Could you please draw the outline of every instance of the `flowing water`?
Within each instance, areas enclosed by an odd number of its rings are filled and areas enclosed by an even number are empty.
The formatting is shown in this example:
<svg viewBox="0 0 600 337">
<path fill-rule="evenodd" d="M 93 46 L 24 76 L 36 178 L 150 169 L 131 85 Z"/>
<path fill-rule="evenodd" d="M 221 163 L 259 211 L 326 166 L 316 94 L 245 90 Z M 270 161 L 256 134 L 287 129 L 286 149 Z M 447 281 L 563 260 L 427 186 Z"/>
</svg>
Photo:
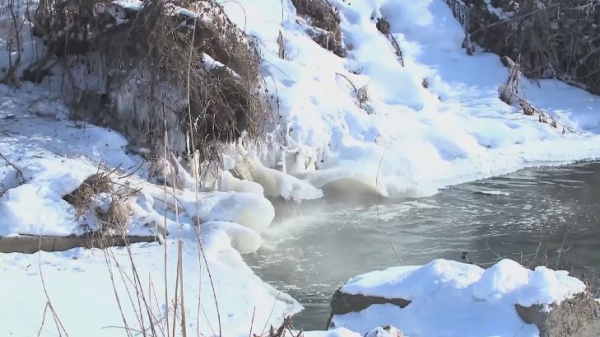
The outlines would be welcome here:
<svg viewBox="0 0 600 337">
<path fill-rule="evenodd" d="M 570 270 L 576 276 L 589 279 L 600 271 L 600 163 L 589 163 L 557 168 L 529 169 L 505 176 L 450 187 L 431 197 L 378 205 L 359 205 L 336 201 L 322 201 L 277 209 L 278 217 L 265 236 L 265 245 L 256 253 L 246 257 L 247 262 L 261 278 L 295 297 L 305 306 L 305 310 L 294 318 L 296 328 L 324 329 L 329 315 L 329 303 L 334 291 L 349 278 L 370 271 L 399 265 L 399 258 L 408 265 L 423 264 L 437 258 L 460 260 L 462 251 L 467 251 L 472 261 L 484 267 L 503 257 L 513 259 L 527 265 L 545 265 Z M 393 243 L 399 255 L 392 250 L 389 240 Z"/>
</svg>

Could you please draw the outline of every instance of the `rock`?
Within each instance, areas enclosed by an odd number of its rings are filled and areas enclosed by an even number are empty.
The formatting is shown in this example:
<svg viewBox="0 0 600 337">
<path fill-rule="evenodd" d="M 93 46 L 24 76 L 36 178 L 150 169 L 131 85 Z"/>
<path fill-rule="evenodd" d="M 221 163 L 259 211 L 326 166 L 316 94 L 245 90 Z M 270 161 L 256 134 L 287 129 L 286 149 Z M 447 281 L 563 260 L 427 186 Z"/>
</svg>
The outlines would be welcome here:
<svg viewBox="0 0 600 337">
<path fill-rule="evenodd" d="M 595 334 L 589 334 L 585 332 L 590 324 L 599 323 L 600 313 L 600 306 L 590 293 L 586 292 L 564 301 L 560 305 L 551 304 L 548 312 L 548 306 L 534 305 L 529 307 L 525 307 L 518 304 L 515 306 L 518 314 L 525 322 L 536 325 L 540 332 L 540 337 L 561 337 L 572 336 L 576 337 L 591 336 L 597 336 L 598 329 Z"/>
<path fill-rule="evenodd" d="M 341 315 L 353 312 L 358 312 L 363 310 L 374 304 L 391 304 L 399 306 L 402 309 L 411 303 L 410 301 L 398 298 L 389 298 L 374 296 L 367 296 L 359 294 L 350 294 L 342 292 L 340 287 L 334 294 L 331 303 L 331 313 L 327 327 L 331 327 L 331 321 L 334 315 Z M 374 335 L 370 337 L 376 337 Z"/>
<path fill-rule="evenodd" d="M 392 326 L 388 325 L 389 326 L 378 327 L 370 331 L 366 334 L 365 333 L 365 337 L 403 337 L 404 335 L 402 331 Z"/>
</svg>

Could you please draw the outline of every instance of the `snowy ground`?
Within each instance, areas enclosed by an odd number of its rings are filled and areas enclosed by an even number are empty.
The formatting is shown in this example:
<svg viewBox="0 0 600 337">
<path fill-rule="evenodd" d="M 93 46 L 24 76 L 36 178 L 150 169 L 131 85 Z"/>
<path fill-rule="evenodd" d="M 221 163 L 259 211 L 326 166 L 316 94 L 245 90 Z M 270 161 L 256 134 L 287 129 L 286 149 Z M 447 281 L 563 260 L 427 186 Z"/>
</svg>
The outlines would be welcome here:
<svg viewBox="0 0 600 337">
<path fill-rule="evenodd" d="M 261 42 L 264 75 L 270 92 L 278 94 L 282 119 L 277 132 L 284 131 L 276 150 L 251 149 L 268 167 L 278 167 L 282 173 L 255 162 L 251 165 L 258 185 L 226 177 L 218 192 L 201 192 L 198 205 L 192 188 L 165 193 L 161 187 L 146 180 L 149 169 L 142 159 L 126 152 L 126 140 L 116 132 L 87 124 L 68 121 L 68 111 L 52 88 L 27 84 L 16 90 L 0 85 L 0 152 L 5 157 L 0 167 L 0 237 L 27 234 L 66 235 L 83 233 L 88 225 L 62 197 L 77 188 L 87 176 L 97 172 L 100 165 L 122 169 L 113 178 L 141 191 L 130 201 L 133 215 L 127 227 L 130 234 L 160 233 L 159 227 L 165 220 L 172 237 L 184 240 L 185 286 L 190 330 L 211 334 L 219 326 L 206 267 L 199 268 L 194 222 L 200 217 L 204 247 L 219 304 L 223 334 L 247 335 L 252 325 L 258 330 L 301 308 L 297 302 L 260 281 L 244 263 L 240 254 L 254 252 L 261 244 L 260 232 L 270 225 L 275 211 L 263 194 L 298 200 L 322 197 L 321 188 L 331 183 L 347 190 L 361 186 L 392 197 L 429 195 L 444 186 L 513 171 L 527 166 L 560 164 L 580 160 L 600 158 L 600 99 L 556 81 L 526 82 L 524 97 L 576 132 L 565 134 L 498 100 L 498 86 L 506 80 L 507 72 L 495 55 L 479 53 L 469 57 L 461 47 L 463 31 L 442 0 L 397 0 L 331 1 L 341 14 L 344 41 L 349 48 L 348 58 L 340 58 L 318 46 L 306 33 L 306 22 L 298 19 L 290 0 L 240 0 L 221 2 L 233 20 Z M 0 325 L 16 337 L 38 335 L 47 299 L 41 283 L 43 273 L 50 300 L 70 336 L 124 336 L 123 324 L 108 272 L 118 262 L 132 278 L 126 249 L 112 249 L 108 265 L 103 251 L 75 249 L 64 253 L 0 254 L 0 268 L 6 277 L 0 278 L 0 298 L 12 304 L 0 310 Z M 131 247 L 146 293 L 154 289 L 153 301 L 164 304 L 164 246 L 152 244 Z M 378 17 L 386 17 L 403 54 L 405 66 L 401 66 L 388 40 L 374 27 Z M 165 240 L 169 259 L 167 268 L 169 299 L 173 300 L 176 250 L 173 239 Z M 373 115 L 357 106 L 352 89 L 344 75 L 359 87 L 367 86 Z M 137 329 L 141 328 L 122 279 L 115 286 L 126 303 L 123 310 L 128 322 Z M 48 312 L 41 336 L 57 335 L 57 328 Z M 285 40 L 286 60 L 279 59 L 277 40 L 280 31 Z M 6 60 L 6 34 L 0 34 L 1 60 Z M 39 45 L 28 42 L 26 48 L 31 55 Z M 198 310 L 195 296 L 201 296 L 202 309 Z M 155 314 L 159 317 L 164 308 L 159 305 Z"/>
<path fill-rule="evenodd" d="M 208 333 L 219 329 L 219 321 L 224 335 L 246 335 L 252 326 L 257 333 L 274 324 L 279 324 L 284 315 L 300 310 L 301 306 L 293 299 L 262 282 L 243 261 L 240 254 L 256 251 L 262 242 L 259 233 L 269 225 L 275 215 L 273 207 L 261 194 L 221 192 L 200 193 L 198 209 L 193 191 L 169 191 L 165 198 L 163 188 L 134 175 L 119 181 L 141 191 L 131 201 L 132 213 L 127 232 L 132 235 L 162 234 L 155 225 L 166 223 L 171 239 L 166 240 L 167 249 L 158 243 L 131 246 L 133 263 L 141 280 L 140 292 L 146 295 L 156 321 L 164 325 L 165 289 L 171 302 L 175 297 L 175 281 L 177 262 L 177 237 L 183 241 L 184 289 L 187 302 L 188 331 Z M 63 235 L 80 234 L 89 229 L 82 224 L 94 225 L 94 221 L 76 216 L 74 207 L 61 198 L 79 186 L 87 176 L 98 172 L 100 164 L 116 167 L 120 166 L 126 171 L 137 168 L 137 175 L 143 176 L 148 169 L 139 157 L 125 154 L 125 139 L 114 131 L 67 121 L 66 110 L 60 102 L 48 97 L 46 92 L 30 85 L 16 91 L 0 86 L 0 125 L 3 135 L 0 139 L 0 152 L 15 167 L 3 163 L 0 205 L 0 236 L 31 235 Z M 32 254 L 0 254 L 0 296 L 6 304 L 0 313 L 0 323 L 3 333 L 17 337 L 34 336 L 41 329 L 41 336 L 56 336 L 59 331 L 49 310 L 44 314 L 47 301 L 51 302 L 67 333 L 73 336 L 125 336 L 124 326 L 140 331 L 137 315 L 145 316 L 147 330 L 147 315 L 140 314 L 140 306 L 134 293 L 132 263 L 126 248 L 116 248 L 109 251 L 76 249 L 65 252 Z M 201 266 L 192 216 L 197 213 L 201 220 L 202 245 L 206 259 Z M 214 284 L 220 318 L 217 314 L 212 288 Z M 126 323 L 122 319 L 117 296 L 121 303 Z M 179 217 L 175 216 L 175 199 L 179 207 Z M 109 272 L 114 273 L 114 289 Z M 165 251 L 168 260 L 165 274 Z M 45 296 L 42 278 L 49 297 Z"/>
</svg>

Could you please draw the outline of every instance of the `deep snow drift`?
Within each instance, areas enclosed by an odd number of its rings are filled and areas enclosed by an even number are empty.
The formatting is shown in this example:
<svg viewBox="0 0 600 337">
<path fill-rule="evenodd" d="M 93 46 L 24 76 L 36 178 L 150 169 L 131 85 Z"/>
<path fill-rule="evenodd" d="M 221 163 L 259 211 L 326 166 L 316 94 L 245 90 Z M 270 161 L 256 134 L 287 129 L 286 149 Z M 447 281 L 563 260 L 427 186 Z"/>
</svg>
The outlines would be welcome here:
<svg viewBox="0 0 600 337">
<path fill-rule="evenodd" d="M 408 336 L 536 336 L 540 333 L 535 325 L 526 323 L 519 317 L 515 308 L 516 303 L 524 306 L 539 305 L 550 310 L 549 304 L 557 304 L 585 290 L 585 285 L 577 279 L 569 276 L 567 271 L 553 271 L 544 267 L 538 267 L 533 271 L 525 268 L 511 260 L 503 260 L 485 270 L 477 266 L 445 260 L 436 260 L 424 266 L 411 266 L 395 267 L 358 276 L 349 280 L 340 290 L 344 293 L 403 299 L 412 302 L 403 309 L 392 304 L 375 304 L 360 312 L 334 316 L 332 322 L 337 327 L 343 327 L 363 334 L 379 326 L 392 325 L 400 329 Z"/>
</svg>

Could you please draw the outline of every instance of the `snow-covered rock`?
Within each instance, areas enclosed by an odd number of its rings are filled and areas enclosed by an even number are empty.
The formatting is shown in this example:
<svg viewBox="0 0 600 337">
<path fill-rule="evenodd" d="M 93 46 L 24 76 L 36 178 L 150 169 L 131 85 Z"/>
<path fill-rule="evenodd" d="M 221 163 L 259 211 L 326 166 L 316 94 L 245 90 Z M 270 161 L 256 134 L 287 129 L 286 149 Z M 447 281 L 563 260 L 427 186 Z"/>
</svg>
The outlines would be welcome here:
<svg viewBox="0 0 600 337">
<path fill-rule="evenodd" d="M 365 337 L 403 337 L 404 335 L 402 331 L 392 326 L 386 326 L 382 327 L 378 327 L 365 334 Z"/>
<path fill-rule="evenodd" d="M 568 275 L 567 271 L 555 271 L 542 267 L 530 270 L 511 260 L 503 260 L 486 270 L 474 265 L 445 260 L 436 260 L 424 266 L 410 266 L 394 267 L 381 271 L 374 271 L 351 279 L 335 293 L 332 303 L 331 327 L 342 327 L 364 334 L 378 327 L 389 325 L 396 326 L 409 336 L 571 336 L 587 324 L 598 319 L 599 304 L 586 292 L 586 286 L 579 280 Z"/>
</svg>

